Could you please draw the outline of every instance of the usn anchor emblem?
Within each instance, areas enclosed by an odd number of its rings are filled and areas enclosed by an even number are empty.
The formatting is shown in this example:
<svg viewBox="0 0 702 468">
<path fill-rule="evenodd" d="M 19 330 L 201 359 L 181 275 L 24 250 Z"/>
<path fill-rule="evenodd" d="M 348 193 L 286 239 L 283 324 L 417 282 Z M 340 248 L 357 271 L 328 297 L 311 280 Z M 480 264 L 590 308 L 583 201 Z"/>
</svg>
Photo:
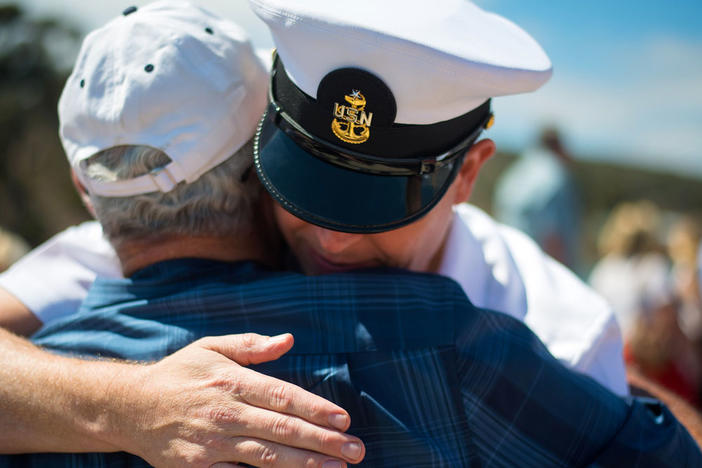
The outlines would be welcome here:
<svg viewBox="0 0 702 468">
<path fill-rule="evenodd" d="M 346 143 L 357 144 L 366 142 L 370 136 L 370 130 L 373 114 L 365 112 L 366 100 L 364 96 L 358 90 L 354 90 L 343 98 L 349 105 L 341 105 L 337 103 L 334 104 L 334 119 L 331 125 L 332 130 L 337 137 Z"/>
</svg>

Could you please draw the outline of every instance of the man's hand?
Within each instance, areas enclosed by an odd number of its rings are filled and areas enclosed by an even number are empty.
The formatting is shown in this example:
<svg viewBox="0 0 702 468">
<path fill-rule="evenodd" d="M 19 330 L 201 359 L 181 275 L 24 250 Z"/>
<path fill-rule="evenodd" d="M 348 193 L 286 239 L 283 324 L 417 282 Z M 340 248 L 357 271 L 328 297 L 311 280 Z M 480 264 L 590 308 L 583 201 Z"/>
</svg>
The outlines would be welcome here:
<svg viewBox="0 0 702 468">
<path fill-rule="evenodd" d="M 26 340 L 0 329 L 0 453 L 67 452 L 103 452 L 126 451 L 140 456 L 157 467 L 229 465 L 236 462 L 265 467 L 336 467 L 359 462 L 366 453 L 360 439 L 342 433 L 350 424 L 349 416 L 343 409 L 294 385 L 257 373 L 242 366 L 276 359 L 289 350 L 293 342 L 291 334 L 271 339 L 251 334 L 202 339 L 156 363 L 147 365 L 110 361 L 87 361 L 54 355 L 38 348 Z"/>
<path fill-rule="evenodd" d="M 271 338 L 253 334 L 245 334 L 202 339 L 154 364 L 143 366 L 135 373 L 117 375 L 111 388 L 117 408 L 116 415 L 129 415 L 113 421 L 113 428 L 123 442 L 117 444 L 158 467 L 195 466 L 208 467 L 217 463 L 236 462 L 268 467 L 342 467 L 346 462 L 359 463 L 366 452 L 360 439 L 343 433 L 349 427 L 350 419 L 346 411 L 324 399 L 289 383 L 260 374 L 243 366 L 277 359 L 292 347 L 293 337 L 289 334 Z"/>
</svg>

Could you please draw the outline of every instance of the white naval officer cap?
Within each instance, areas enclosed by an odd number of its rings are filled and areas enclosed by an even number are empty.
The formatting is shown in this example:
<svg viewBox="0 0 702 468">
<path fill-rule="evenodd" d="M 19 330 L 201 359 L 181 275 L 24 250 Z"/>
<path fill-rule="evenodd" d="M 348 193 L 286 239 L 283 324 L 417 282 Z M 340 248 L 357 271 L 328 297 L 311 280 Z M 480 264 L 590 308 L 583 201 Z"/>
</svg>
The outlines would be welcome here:
<svg viewBox="0 0 702 468">
<path fill-rule="evenodd" d="M 129 7 L 118 17 L 88 35 L 84 41 L 74 68 L 65 86 L 59 102 L 60 137 L 71 166 L 89 193 L 104 196 L 119 197 L 159 191 L 168 192 L 180 182 L 190 183 L 231 156 L 251 138 L 266 104 L 267 72 L 252 48 L 244 31 L 237 25 L 186 1 L 163 0 L 141 7 Z M 85 174 L 81 162 L 106 149 L 124 145 L 144 145 L 163 151 L 172 161 L 148 174 L 126 180 L 106 181 L 91 178 Z"/>
<path fill-rule="evenodd" d="M 357 0 L 349 4 L 319 0 L 249 0 L 254 11 L 269 26 L 279 54 L 272 71 L 269 107 L 256 136 L 255 157 L 257 171 L 268 191 L 290 212 L 312 223 L 346 232 L 381 232 L 405 225 L 424 215 L 439 201 L 459 170 L 463 155 L 483 130 L 491 124 L 490 97 L 534 91 L 551 77 L 551 62 L 536 41 L 518 26 L 465 0 Z"/>
</svg>

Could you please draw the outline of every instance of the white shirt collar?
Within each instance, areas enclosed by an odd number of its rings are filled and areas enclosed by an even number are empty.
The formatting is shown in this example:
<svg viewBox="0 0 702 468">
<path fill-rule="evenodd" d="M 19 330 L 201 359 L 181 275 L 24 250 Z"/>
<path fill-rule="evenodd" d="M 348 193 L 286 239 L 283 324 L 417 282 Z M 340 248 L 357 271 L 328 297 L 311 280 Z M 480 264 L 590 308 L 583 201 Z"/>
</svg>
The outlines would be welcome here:
<svg viewBox="0 0 702 468">
<path fill-rule="evenodd" d="M 524 320 L 527 308 L 526 293 L 513 258 L 499 231 L 499 225 L 482 211 L 468 204 L 454 206 L 454 218 L 447 238 L 442 261 L 438 273 L 451 278 L 460 284 L 472 303 L 479 307 L 495 310 L 506 313 L 520 320 Z"/>
</svg>

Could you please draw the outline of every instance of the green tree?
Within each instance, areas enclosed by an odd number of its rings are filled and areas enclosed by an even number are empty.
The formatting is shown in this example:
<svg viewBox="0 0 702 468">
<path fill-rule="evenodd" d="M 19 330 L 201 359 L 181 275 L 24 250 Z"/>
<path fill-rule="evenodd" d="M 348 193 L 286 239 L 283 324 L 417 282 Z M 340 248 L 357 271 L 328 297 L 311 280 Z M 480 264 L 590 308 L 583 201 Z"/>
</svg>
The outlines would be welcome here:
<svg viewBox="0 0 702 468">
<path fill-rule="evenodd" d="M 36 244 L 62 228 L 87 218 L 87 214 L 81 206 L 70 181 L 69 168 L 58 137 L 57 101 L 68 73 L 65 65 L 77 52 L 81 35 L 76 29 L 55 19 L 30 19 L 17 5 L 0 5 L 0 225 L 22 235 L 32 244 Z"/>
</svg>

